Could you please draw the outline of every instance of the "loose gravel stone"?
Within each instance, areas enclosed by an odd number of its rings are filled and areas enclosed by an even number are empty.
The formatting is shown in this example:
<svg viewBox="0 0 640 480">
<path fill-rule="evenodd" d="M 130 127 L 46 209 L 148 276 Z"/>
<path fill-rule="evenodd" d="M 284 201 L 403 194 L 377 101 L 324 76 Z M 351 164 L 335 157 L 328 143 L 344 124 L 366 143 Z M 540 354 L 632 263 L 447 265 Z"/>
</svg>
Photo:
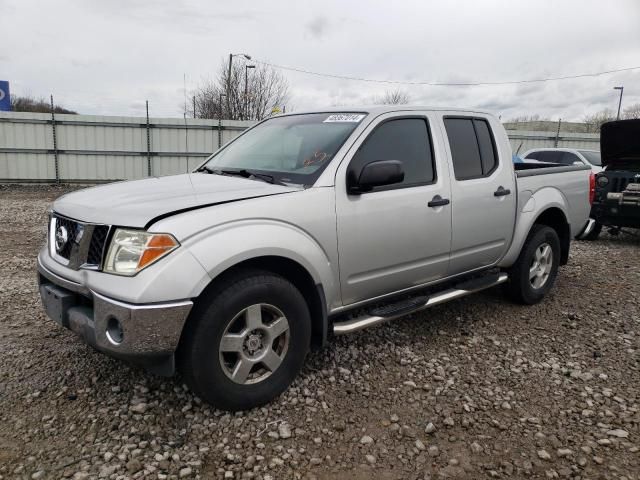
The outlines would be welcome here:
<svg viewBox="0 0 640 480">
<path fill-rule="evenodd" d="M 478 443 L 477 442 L 473 442 L 470 446 L 472 452 L 477 454 L 482 452 L 483 450 L 482 446 Z"/>
<path fill-rule="evenodd" d="M 573 451 L 569 449 L 558 449 L 557 452 L 558 457 L 562 458 L 571 456 L 572 454 L 573 456 Z"/>
<path fill-rule="evenodd" d="M 543 460 L 550 460 L 551 458 L 551 456 L 546 450 L 542 449 L 543 450 L 538 450 L 537 453 L 538 457 Z"/>
<path fill-rule="evenodd" d="M 627 438 L 629 435 L 627 431 L 620 429 L 613 429 L 615 430 L 611 430 L 607 431 L 607 435 L 619 438 Z"/>
<path fill-rule="evenodd" d="M 360 443 L 366 445 L 373 443 L 373 438 L 369 436 L 365 435 L 360 439 Z"/>
<path fill-rule="evenodd" d="M 280 438 L 285 439 L 291 438 L 292 434 L 290 426 L 286 423 L 281 423 L 278 427 L 278 434 Z"/>
</svg>

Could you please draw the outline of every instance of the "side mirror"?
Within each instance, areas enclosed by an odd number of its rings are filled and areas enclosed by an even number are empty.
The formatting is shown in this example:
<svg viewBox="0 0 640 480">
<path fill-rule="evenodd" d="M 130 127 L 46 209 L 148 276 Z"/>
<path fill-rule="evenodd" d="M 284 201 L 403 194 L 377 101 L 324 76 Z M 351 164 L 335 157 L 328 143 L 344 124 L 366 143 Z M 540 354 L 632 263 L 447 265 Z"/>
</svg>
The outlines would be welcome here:
<svg viewBox="0 0 640 480">
<path fill-rule="evenodd" d="M 404 171 L 402 162 L 398 160 L 385 160 L 383 161 L 377 161 L 367 164 L 359 173 L 352 171 L 349 172 L 347 180 L 347 186 L 349 193 L 358 194 L 372 190 L 374 187 L 399 183 L 404 180 Z"/>
</svg>

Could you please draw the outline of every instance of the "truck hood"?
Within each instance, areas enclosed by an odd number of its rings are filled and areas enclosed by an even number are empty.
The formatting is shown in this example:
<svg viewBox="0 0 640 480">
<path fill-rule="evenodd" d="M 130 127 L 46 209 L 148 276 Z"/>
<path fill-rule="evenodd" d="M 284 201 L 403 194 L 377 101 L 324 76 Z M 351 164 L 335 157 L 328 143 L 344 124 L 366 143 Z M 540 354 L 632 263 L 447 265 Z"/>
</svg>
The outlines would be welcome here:
<svg viewBox="0 0 640 480">
<path fill-rule="evenodd" d="M 640 119 L 632 119 L 628 120 L 623 120 L 607 122 L 602 125 L 600 138 L 601 156 L 602 166 L 606 166 L 610 169 L 636 169 L 640 167 Z"/>
<path fill-rule="evenodd" d="M 53 205 L 53 210 L 62 215 L 85 222 L 141 228 L 145 228 L 160 218 L 194 209 L 264 196 L 280 194 L 301 190 L 302 187 L 276 185 L 257 180 L 203 173 L 193 173 L 122 182 L 89 188 L 67 194 L 56 200 Z"/>
</svg>

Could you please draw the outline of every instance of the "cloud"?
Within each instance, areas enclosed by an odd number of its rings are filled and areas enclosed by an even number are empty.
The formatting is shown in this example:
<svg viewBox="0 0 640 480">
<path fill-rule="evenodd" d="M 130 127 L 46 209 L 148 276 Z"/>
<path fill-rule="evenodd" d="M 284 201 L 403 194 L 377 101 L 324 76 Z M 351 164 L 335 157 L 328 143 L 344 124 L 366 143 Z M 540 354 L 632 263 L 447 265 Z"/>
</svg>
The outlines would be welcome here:
<svg viewBox="0 0 640 480">
<path fill-rule="evenodd" d="M 310 35 L 318 39 L 322 38 L 327 32 L 330 26 L 329 21 L 326 17 L 318 16 L 307 22 L 306 26 Z"/>
<path fill-rule="evenodd" d="M 146 99 L 152 115 L 182 116 L 184 74 L 190 91 L 204 78 L 215 78 L 221 62 L 231 52 L 245 52 L 260 60 L 315 71 L 375 79 L 461 82 L 514 80 L 569 75 L 637 65 L 640 53 L 640 3 L 636 0 L 619 0 L 613 5 L 593 0 L 567 0 L 553 3 L 553 15 L 549 15 L 548 3 L 540 0 L 521 0 L 504 9 L 504 0 L 467 1 L 395 2 L 392 9 L 384 2 L 325 0 L 321 7 L 302 7 L 294 0 L 272 0 L 267 10 L 261 3 L 155 0 L 59 0 L 53 3 L 34 0 L 0 0 L 3 14 L 0 21 L 2 76 L 12 82 L 12 92 L 47 96 L 52 92 L 58 102 L 86 114 L 140 115 Z M 617 108 L 615 85 L 625 85 L 623 106 L 640 102 L 640 71 L 571 80 L 504 86 L 460 87 L 401 86 L 416 104 L 484 108 L 504 117 L 531 114 L 574 121 L 605 107 Z M 291 86 L 291 104 L 298 110 L 320 108 L 335 104 L 360 104 L 396 85 L 358 82 L 283 71 Z"/>
</svg>

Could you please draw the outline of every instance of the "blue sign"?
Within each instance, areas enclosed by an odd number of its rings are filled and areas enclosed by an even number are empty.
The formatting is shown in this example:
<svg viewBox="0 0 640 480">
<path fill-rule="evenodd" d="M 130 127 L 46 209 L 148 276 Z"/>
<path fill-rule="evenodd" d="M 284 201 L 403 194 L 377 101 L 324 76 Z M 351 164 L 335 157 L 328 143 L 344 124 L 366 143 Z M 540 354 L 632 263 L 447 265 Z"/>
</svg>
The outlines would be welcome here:
<svg viewBox="0 0 640 480">
<path fill-rule="evenodd" d="M 10 111 L 11 109 L 9 82 L 0 80 L 0 111 Z"/>
</svg>

